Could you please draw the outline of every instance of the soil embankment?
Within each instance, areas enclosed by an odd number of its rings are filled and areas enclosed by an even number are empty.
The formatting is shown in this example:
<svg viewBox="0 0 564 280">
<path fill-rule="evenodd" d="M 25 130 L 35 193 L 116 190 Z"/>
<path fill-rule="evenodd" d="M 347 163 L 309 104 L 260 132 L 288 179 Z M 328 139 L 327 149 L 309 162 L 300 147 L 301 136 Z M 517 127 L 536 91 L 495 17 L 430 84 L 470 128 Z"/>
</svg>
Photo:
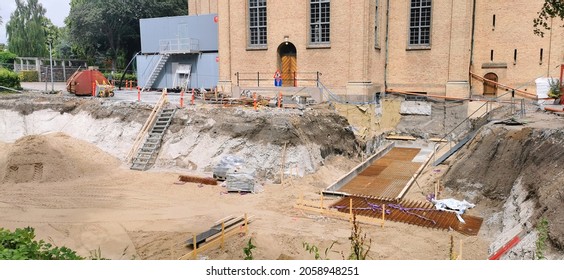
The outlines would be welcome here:
<svg viewBox="0 0 564 280">
<path fill-rule="evenodd" d="M 561 206 L 564 202 L 564 130 L 557 128 L 535 127 L 535 124 L 515 127 L 496 125 L 485 126 L 473 141 L 460 152 L 446 175 L 444 183 L 449 189 L 461 193 L 474 202 L 492 205 L 493 211 L 487 223 L 490 228 L 490 234 L 497 237 L 493 240 L 491 251 L 496 250 L 502 244 L 517 234 L 521 234 L 524 241 L 509 254 L 507 258 L 524 259 L 536 258 L 537 223 L 542 217 L 548 221 L 548 237 L 554 248 L 564 248 L 564 210 Z"/>
</svg>

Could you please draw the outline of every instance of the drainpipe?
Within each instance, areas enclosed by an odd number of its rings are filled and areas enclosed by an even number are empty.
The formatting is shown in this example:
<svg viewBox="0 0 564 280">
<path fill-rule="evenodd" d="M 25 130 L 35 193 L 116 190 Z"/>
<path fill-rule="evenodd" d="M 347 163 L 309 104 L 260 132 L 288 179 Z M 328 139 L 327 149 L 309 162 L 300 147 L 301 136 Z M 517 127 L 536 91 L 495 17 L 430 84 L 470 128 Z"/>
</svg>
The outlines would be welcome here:
<svg viewBox="0 0 564 280">
<path fill-rule="evenodd" d="M 476 7 L 476 0 L 473 0 L 472 15 L 472 21 L 471 40 L 470 60 L 469 69 L 469 79 L 470 92 L 469 94 L 471 98 L 472 94 L 472 77 L 470 73 L 472 69 L 471 69 L 473 65 L 474 45 L 475 44 L 474 40 L 475 36 L 475 27 Z"/>
<path fill-rule="evenodd" d="M 388 88 L 387 80 L 389 56 L 389 16 L 390 4 L 390 0 L 387 0 L 386 7 L 386 26 L 385 47 L 385 57 L 384 78 L 384 91 L 383 95 L 384 97 L 386 93 Z"/>
</svg>

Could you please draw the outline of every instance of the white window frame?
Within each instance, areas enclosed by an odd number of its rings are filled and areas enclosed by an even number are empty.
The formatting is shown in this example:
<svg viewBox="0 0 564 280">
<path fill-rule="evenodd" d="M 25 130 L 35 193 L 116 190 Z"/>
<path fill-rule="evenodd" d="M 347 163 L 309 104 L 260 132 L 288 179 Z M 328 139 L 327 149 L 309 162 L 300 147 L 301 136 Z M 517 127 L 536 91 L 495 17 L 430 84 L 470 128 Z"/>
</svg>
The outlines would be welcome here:
<svg viewBox="0 0 564 280">
<path fill-rule="evenodd" d="M 310 46 L 325 46 L 330 45 L 331 41 L 331 0 L 310 0 L 309 5 L 309 22 L 308 26 L 309 30 L 309 39 L 308 41 Z M 314 22 L 315 18 L 320 19 L 316 22 Z"/>
<path fill-rule="evenodd" d="M 248 3 L 248 47 L 251 48 L 257 48 L 262 49 L 267 47 L 268 41 L 268 19 L 267 0 L 249 0 Z M 261 16 L 264 17 L 264 21 L 261 21 Z"/>
</svg>

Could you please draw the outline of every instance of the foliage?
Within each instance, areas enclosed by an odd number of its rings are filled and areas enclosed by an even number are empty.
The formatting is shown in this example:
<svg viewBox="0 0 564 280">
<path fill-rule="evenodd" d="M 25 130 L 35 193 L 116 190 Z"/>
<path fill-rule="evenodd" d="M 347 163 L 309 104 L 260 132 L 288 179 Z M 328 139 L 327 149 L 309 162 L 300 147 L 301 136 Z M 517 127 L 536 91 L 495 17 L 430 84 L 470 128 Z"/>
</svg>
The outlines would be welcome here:
<svg viewBox="0 0 564 280">
<path fill-rule="evenodd" d="M 23 82 L 39 82 L 39 74 L 37 71 L 33 70 L 34 71 L 20 71 L 19 76 L 20 81 Z"/>
<path fill-rule="evenodd" d="M 88 59 L 90 63 L 94 62 L 98 63 L 103 62 L 106 58 L 111 60 L 111 66 L 113 70 L 125 67 L 125 63 L 140 49 L 140 42 L 139 19 L 169 16 L 186 15 L 186 2 L 182 0 L 151 1 L 143 0 L 129 0 L 126 5 L 123 1 L 105 0 L 93 0 L 89 1 L 79 0 L 72 0 L 70 13 L 65 22 L 69 29 L 69 37 L 73 50 L 84 58 Z"/>
<path fill-rule="evenodd" d="M 3 68 L 0 67 L 0 86 L 1 86 L 14 89 L 21 89 L 20 79 L 18 75 L 15 73 L 7 69 Z"/>
<path fill-rule="evenodd" d="M 35 234 L 33 228 L 28 227 L 23 229 L 17 229 L 13 232 L 0 228 L 0 260 L 78 260 L 83 259 L 74 251 L 65 247 L 56 247 L 42 240 L 35 241 Z"/>
<path fill-rule="evenodd" d="M 539 36 L 544 37 L 544 30 L 550 30 L 552 27 L 552 20 L 555 18 L 560 18 L 560 20 L 564 20 L 564 1 L 560 0 L 546 0 L 541 10 L 538 14 L 538 17 L 533 20 L 534 26 L 534 33 Z"/>
<path fill-rule="evenodd" d="M 324 250 L 324 257 L 322 258 L 319 253 L 319 249 L 316 245 L 312 245 L 306 242 L 303 242 L 302 244 L 305 250 L 309 252 L 310 254 L 314 254 L 315 260 L 319 260 L 323 259 L 324 260 L 328 260 L 328 253 L 331 248 L 337 243 L 337 241 L 333 241 L 333 243 L 329 247 Z"/>
<path fill-rule="evenodd" d="M 548 230 L 549 226 L 548 221 L 547 219 L 543 217 L 539 221 L 536 227 L 537 229 L 538 234 L 538 238 L 536 242 L 536 258 L 539 260 L 545 259 L 544 251 L 545 251 L 547 247 L 548 235 Z"/>
<path fill-rule="evenodd" d="M 449 255 L 449 259 L 452 260 L 456 260 L 458 257 L 454 251 L 454 246 L 455 246 L 454 242 L 454 238 L 451 234 L 450 239 Z"/>
<path fill-rule="evenodd" d="M 351 250 L 348 256 L 348 260 L 365 260 L 368 258 L 368 254 L 371 248 L 371 239 L 366 240 L 366 233 L 363 234 L 362 230 L 359 223 L 356 219 L 356 214 L 353 213 L 353 224 L 351 230 L 351 235 L 349 239 L 351 243 Z M 324 258 L 319 253 L 320 249 L 316 245 L 312 245 L 306 242 L 302 243 L 304 249 L 311 254 L 314 254 L 315 260 L 328 260 L 327 254 L 338 241 L 334 241 L 329 247 L 324 250 Z M 343 259 L 345 259 L 343 252 L 340 252 Z"/>
<path fill-rule="evenodd" d="M 353 224 L 351 232 L 351 237 L 349 238 L 351 242 L 351 251 L 349 255 L 349 260 L 366 260 L 371 247 L 371 240 L 372 239 L 368 240 L 368 244 L 366 244 L 366 233 L 363 234 L 355 214 L 353 214 Z"/>
<path fill-rule="evenodd" d="M 257 247 L 253 244 L 252 243 L 252 238 L 250 238 L 248 242 L 246 247 L 243 249 L 245 256 L 244 260 L 252 260 L 254 259 L 252 250 L 256 248 Z"/>
<path fill-rule="evenodd" d="M 559 81 L 555 79 L 548 79 L 550 90 L 549 88 L 548 96 L 555 99 L 560 98 L 562 94 L 560 86 L 560 81 Z"/>
<path fill-rule="evenodd" d="M 47 37 L 46 30 L 46 26 L 50 21 L 45 16 L 46 11 L 40 3 L 36 0 L 16 0 L 16 9 L 11 15 L 10 19 L 6 25 L 6 31 L 8 38 L 8 46 L 10 51 L 22 57 L 44 57 L 48 55 L 46 41 Z"/>
<path fill-rule="evenodd" d="M 3 67 L 8 69 L 13 70 L 13 65 L 14 61 L 17 56 L 16 54 L 6 51 L 0 51 L 0 67 Z"/>
</svg>

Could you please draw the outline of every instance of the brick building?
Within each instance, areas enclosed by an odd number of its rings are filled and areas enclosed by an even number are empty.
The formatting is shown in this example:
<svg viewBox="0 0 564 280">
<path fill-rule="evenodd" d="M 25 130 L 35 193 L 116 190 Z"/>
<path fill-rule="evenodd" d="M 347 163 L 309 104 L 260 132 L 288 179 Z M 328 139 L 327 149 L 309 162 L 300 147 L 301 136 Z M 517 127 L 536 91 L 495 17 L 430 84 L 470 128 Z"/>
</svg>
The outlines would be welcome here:
<svg viewBox="0 0 564 280">
<path fill-rule="evenodd" d="M 219 26 L 219 84 L 229 89 L 233 86 L 273 86 L 273 75 L 278 68 L 281 72 L 284 86 L 313 86 L 317 78 L 335 93 L 350 95 L 369 95 L 389 89 L 465 97 L 471 94 L 499 94 L 503 91 L 494 86 L 484 86 L 483 82 L 471 76 L 471 72 L 529 92 L 535 93 L 535 79 L 542 76 L 558 77 L 560 72 L 557 67 L 564 62 L 564 29 L 560 20 L 554 19 L 554 28 L 542 38 L 533 34 L 533 21 L 545 0 L 488 1 L 482 0 L 290 0 L 283 1 L 265 0 L 189 0 L 189 14 L 217 13 Z"/>
</svg>

